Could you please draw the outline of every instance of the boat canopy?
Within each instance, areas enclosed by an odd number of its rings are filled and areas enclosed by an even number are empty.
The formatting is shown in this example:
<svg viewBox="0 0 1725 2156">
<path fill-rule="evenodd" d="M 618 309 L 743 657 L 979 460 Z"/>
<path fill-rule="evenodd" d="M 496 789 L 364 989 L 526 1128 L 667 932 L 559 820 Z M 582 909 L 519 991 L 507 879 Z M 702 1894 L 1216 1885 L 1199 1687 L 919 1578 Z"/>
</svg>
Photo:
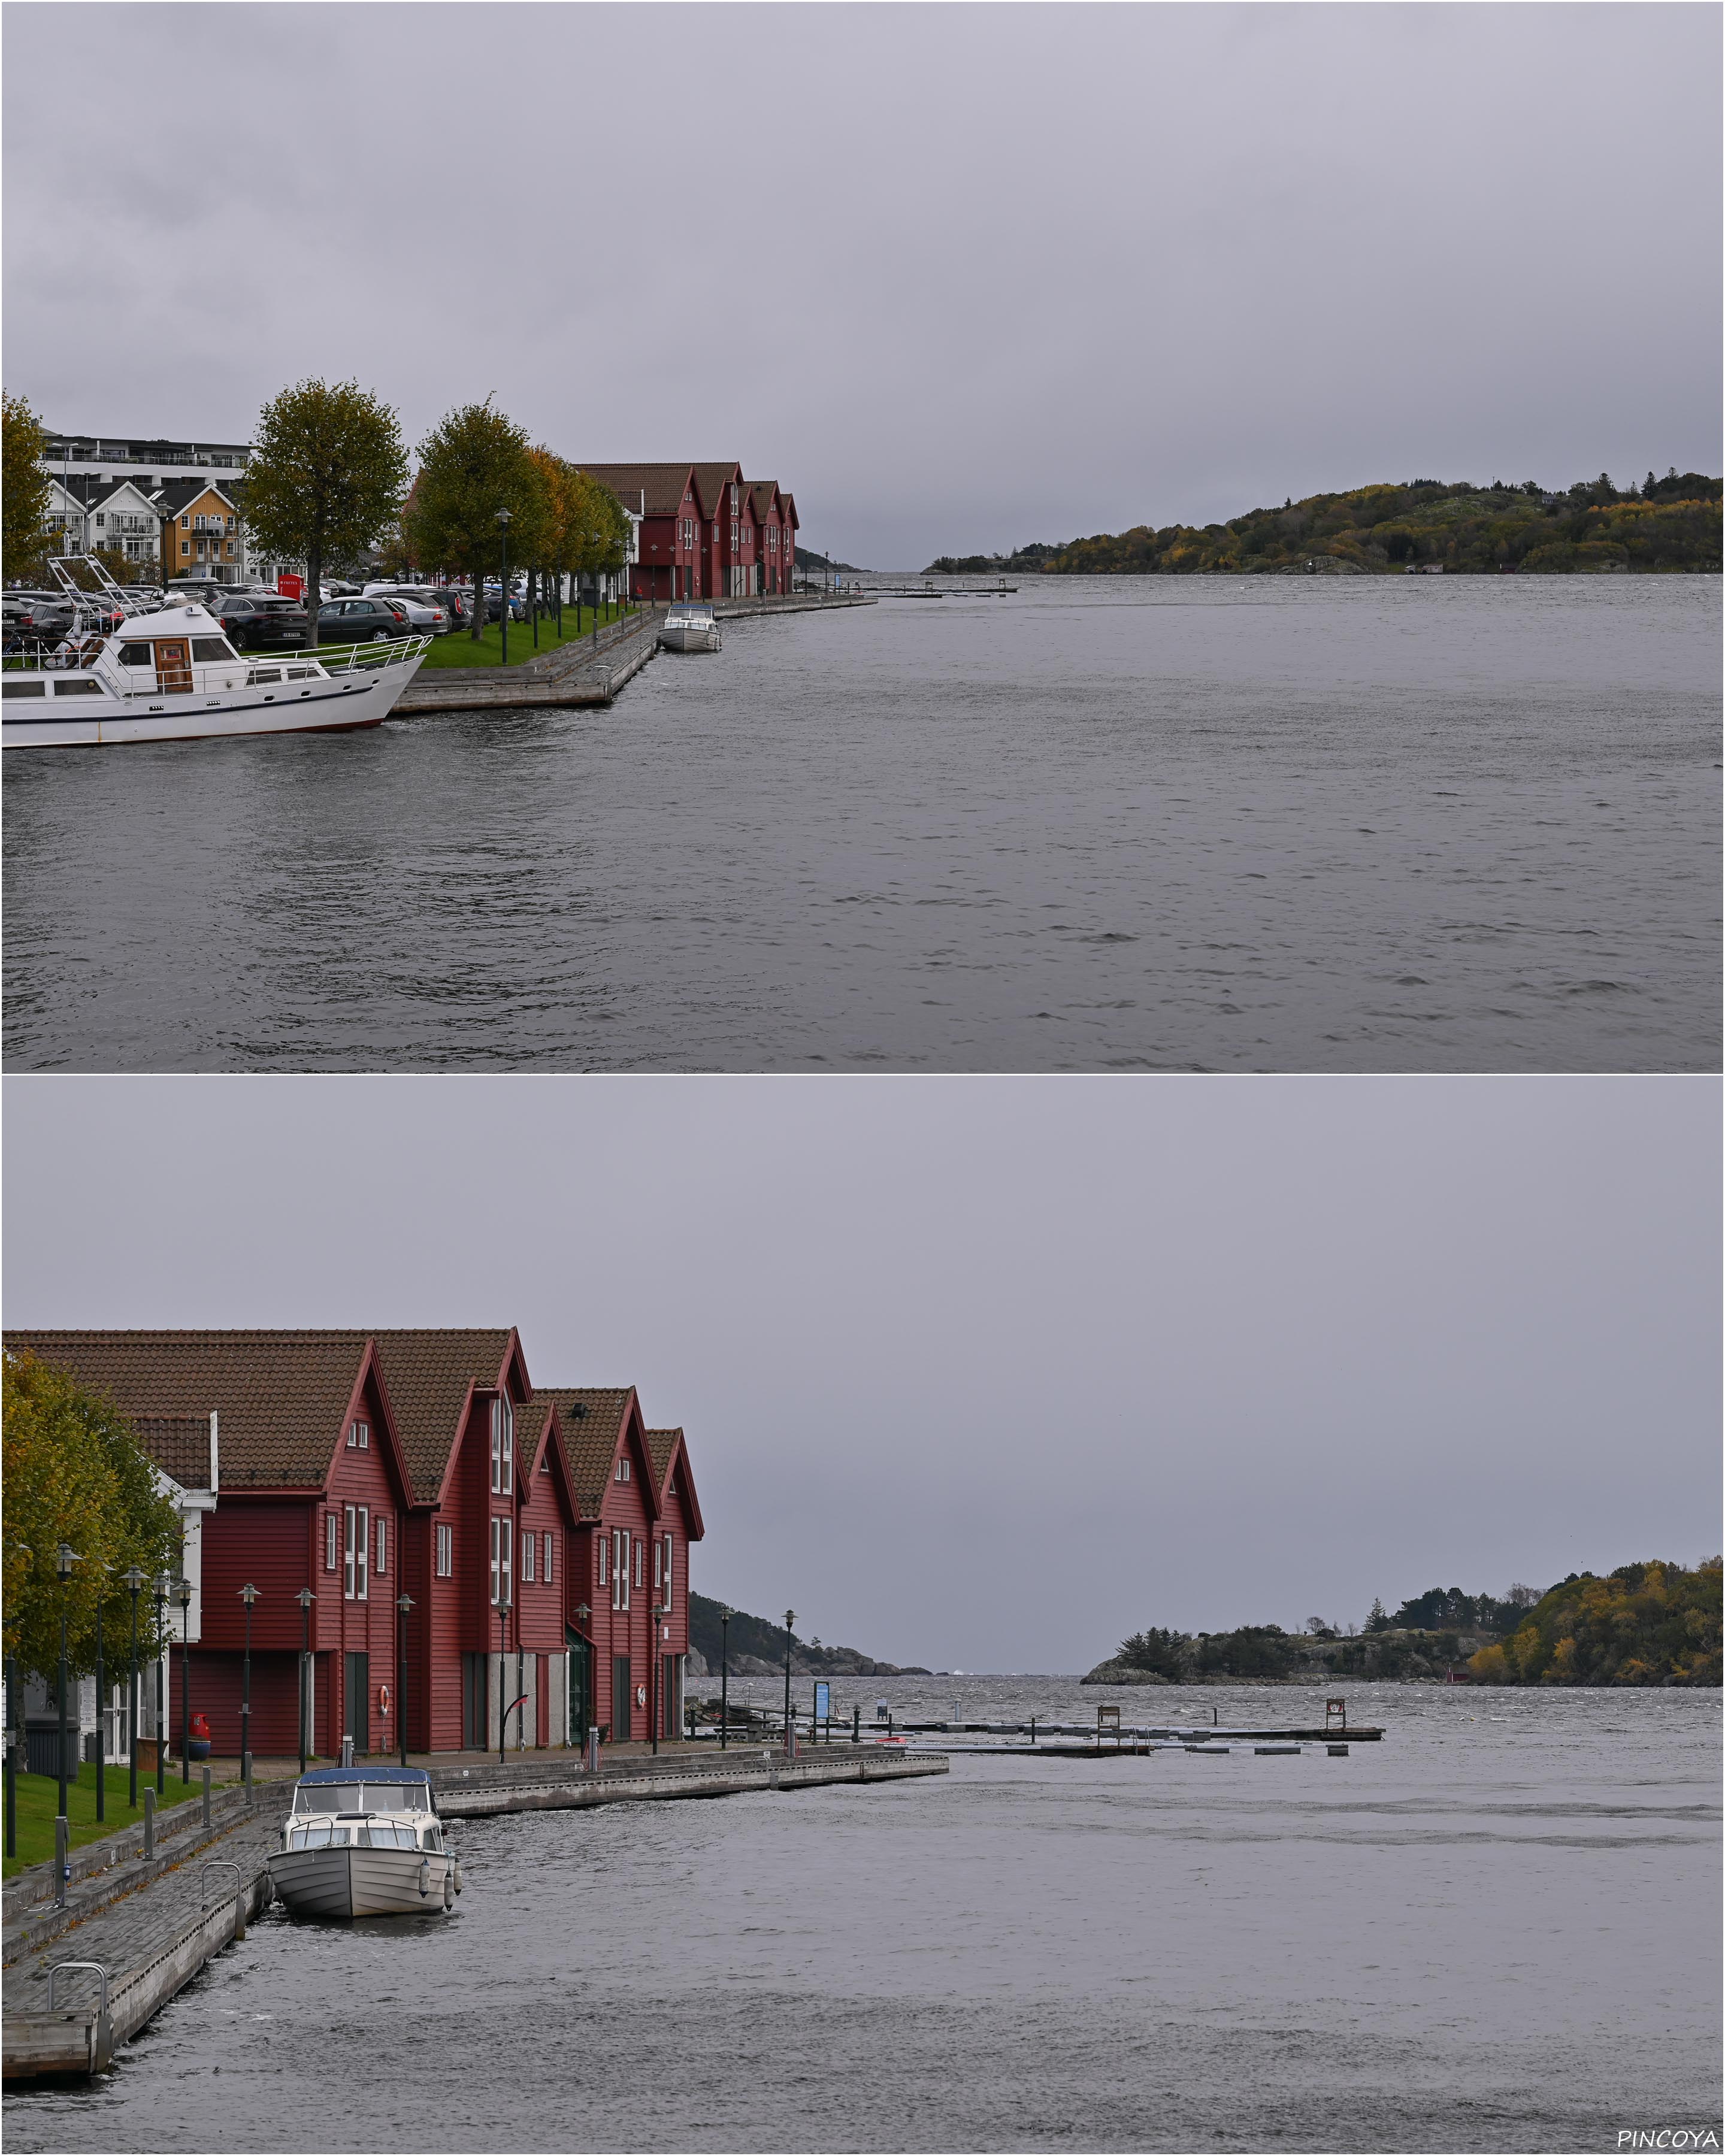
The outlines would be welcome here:
<svg viewBox="0 0 1725 2156">
<path fill-rule="evenodd" d="M 311 1769 L 299 1779 L 300 1786 L 360 1782 L 373 1784 L 399 1783 L 429 1784 L 429 1774 L 426 1768 L 377 1765 L 358 1761 L 353 1766 Z"/>
</svg>

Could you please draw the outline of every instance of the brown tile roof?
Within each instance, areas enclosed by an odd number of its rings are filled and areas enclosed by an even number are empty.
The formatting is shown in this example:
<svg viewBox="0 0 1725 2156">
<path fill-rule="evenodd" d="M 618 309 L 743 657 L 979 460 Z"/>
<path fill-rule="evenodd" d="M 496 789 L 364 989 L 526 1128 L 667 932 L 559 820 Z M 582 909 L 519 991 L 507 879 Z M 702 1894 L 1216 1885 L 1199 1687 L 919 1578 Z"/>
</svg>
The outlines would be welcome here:
<svg viewBox="0 0 1725 2156">
<path fill-rule="evenodd" d="M 742 484 L 741 465 L 733 460 L 728 463 L 698 463 L 694 466 L 697 489 L 705 515 L 710 520 L 728 514 L 728 508 L 722 497 L 725 488 L 733 483 Z"/>
<path fill-rule="evenodd" d="M 423 1503 L 436 1498 L 469 1387 L 495 1385 L 512 1337 L 509 1328 L 408 1330 L 374 1332 L 356 1328 L 326 1331 L 20 1332 L 4 1335 L 8 1348 L 28 1348 L 44 1361 L 111 1397 L 129 1417 L 156 1419 L 220 1414 L 220 1480 L 223 1488 L 318 1488 L 326 1477 L 367 1341 L 373 1340 L 414 1500 Z"/>
<path fill-rule="evenodd" d="M 672 1462 L 680 1442 L 682 1445 L 679 1495 L 685 1503 L 692 1540 L 704 1539 L 704 1527 L 683 1430 L 680 1428 L 668 1430 L 649 1430 L 645 1432 L 661 1507 L 667 1498 Z"/>
<path fill-rule="evenodd" d="M 415 1503 L 431 1503 L 438 1499 L 457 1435 L 460 1413 L 470 1388 L 489 1389 L 497 1383 L 511 1337 L 509 1327 L 486 1328 L 420 1328 L 375 1332 L 379 1363 L 403 1452 Z"/>
<path fill-rule="evenodd" d="M 649 516 L 680 515 L 683 496 L 695 468 L 692 464 L 649 463 L 627 465 L 584 465 L 579 468 L 613 493 L 624 507 L 640 514 L 642 495 L 646 498 L 644 513 Z"/>
<path fill-rule="evenodd" d="M 772 480 L 751 482 L 750 491 L 758 521 L 764 521 L 773 506 L 775 495 L 778 492 L 778 483 Z"/>
<path fill-rule="evenodd" d="M 536 1390 L 535 1401 L 551 1400 L 557 1404 L 576 1495 L 583 1519 L 597 1517 L 603 1507 L 618 1446 L 634 1394 L 633 1389 L 541 1389 Z"/>
<path fill-rule="evenodd" d="M 655 1486 L 662 1497 L 665 1492 L 667 1473 L 675 1446 L 683 1434 L 680 1429 L 660 1430 L 648 1430 L 645 1435 L 654 1472 Z"/>
<path fill-rule="evenodd" d="M 209 1421 L 208 1415 L 134 1415 L 129 1419 L 138 1440 L 152 1461 L 183 1490 L 208 1490 L 212 1486 L 210 1478 Z"/>
</svg>

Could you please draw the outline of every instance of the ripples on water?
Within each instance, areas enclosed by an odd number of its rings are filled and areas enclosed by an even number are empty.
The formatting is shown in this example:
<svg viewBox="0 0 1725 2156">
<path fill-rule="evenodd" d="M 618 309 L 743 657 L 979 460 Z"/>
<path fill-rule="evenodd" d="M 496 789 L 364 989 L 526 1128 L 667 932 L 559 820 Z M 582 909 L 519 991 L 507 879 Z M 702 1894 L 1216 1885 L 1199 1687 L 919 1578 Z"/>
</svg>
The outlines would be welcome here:
<svg viewBox="0 0 1725 2156">
<path fill-rule="evenodd" d="M 730 624 L 721 656 L 656 661 L 608 713 L 429 717 L 363 735 L 7 757 L 7 1045 L 13 1068 L 1690 1070 L 1717 1067 L 1717 578 L 1034 581 L 1005 600 L 886 601 L 868 612 Z"/>
<path fill-rule="evenodd" d="M 956 1761 L 945 1780 L 471 1822 L 457 1829 L 469 1885 L 451 1922 L 295 1927 L 275 1911 L 162 2015 L 97 2090 L 13 2099 L 8 2138 L 17 2149 L 1610 2149 L 1625 2128 L 1718 2123 L 1718 1697 L 1678 1693 L 1539 1695 L 1353 1686 L 1349 1711 L 1392 1733 L 1347 1757 Z M 1081 1692 L 1066 1679 L 839 1683 L 835 1702 L 969 1714 L 1091 1716 L 1097 1699 L 1120 1697 L 1146 1721 L 1306 1717 L 1322 1696 L 1305 1690 Z"/>
</svg>

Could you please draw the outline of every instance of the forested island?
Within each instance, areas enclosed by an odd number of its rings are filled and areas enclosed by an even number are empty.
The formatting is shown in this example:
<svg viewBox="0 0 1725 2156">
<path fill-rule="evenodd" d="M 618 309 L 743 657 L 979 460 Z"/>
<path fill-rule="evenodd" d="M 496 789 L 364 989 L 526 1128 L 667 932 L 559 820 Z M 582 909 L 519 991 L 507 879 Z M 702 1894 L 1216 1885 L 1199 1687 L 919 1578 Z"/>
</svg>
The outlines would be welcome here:
<svg viewBox="0 0 1725 2156">
<path fill-rule="evenodd" d="M 785 1664 L 786 1632 L 783 1624 L 733 1609 L 721 1635 L 723 1604 L 693 1592 L 690 1597 L 691 1676 L 716 1677 L 720 1671 L 722 1640 L 728 1639 L 728 1664 L 732 1674 L 747 1676 L 782 1673 Z M 905 1667 L 875 1660 L 850 1648 L 823 1646 L 817 1636 L 805 1641 L 792 1632 L 790 1663 L 793 1675 L 887 1676 L 931 1674 L 919 1666 Z"/>
<path fill-rule="evenodd" d="M 1543 1594 L 1518 1584 L 1500 1598 L 1434 1588 L 1388 1614 L 1378 1602 L 1358 1632 L 1310 1618 L 1303 1632 L 1288 1632 L 1275 1624 L 1197 1635 L 1157 1627 L 1133 1635 L 1083 1680 L 1086 1684 L 1172 1684 L 1320 1681 L 1331 1676 L 1389 1681 L 1440 1676 L 1494 1684 L 1718 1687 L 1722 1674 L 1722 1563 L 1717 1558 L 1692 1568 L 1658 1560 L 1625 1564 L 1604 1577 L 1574 1573 Z"/>
<path fill-rule="evenodd" d="M 1605 475 L 1553 493 L 1531 480 L 1517 485 L 1420 480 L 1312 495 L 1199 527 L 1173 524 L 1022 547 L 1009 557 L 940 557 L 926 573 L 1034 572 L 1045 574 L 1567 572 L 1593 571 L 1719 572 L 1722 557 L 1720 478 L 1671 469 L 1662 480 L 1650 470 L 1642 484 L 1621 491 Z"/>
</svg>

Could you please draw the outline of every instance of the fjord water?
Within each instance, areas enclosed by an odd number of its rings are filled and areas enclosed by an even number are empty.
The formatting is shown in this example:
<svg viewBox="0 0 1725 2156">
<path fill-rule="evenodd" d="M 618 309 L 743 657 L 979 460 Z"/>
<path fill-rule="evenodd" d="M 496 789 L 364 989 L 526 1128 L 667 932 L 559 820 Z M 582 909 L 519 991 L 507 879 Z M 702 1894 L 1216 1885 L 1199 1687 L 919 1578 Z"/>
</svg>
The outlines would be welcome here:
<svg viewBox="0 0 1725 2156">
<path fill-rule="evenodd" d="M 943 1779 L 506 1818 L 455 1826 L 467 1886 L 453 1920 L 311 1928 L 270 1912 L 127 2049 L 104 2083 L 9 2101 L 7 2133 L 14 2149 L 478 2150 L 1614 2149 L 1625 2129 L 1719 2126 L 1718 1696 L 1683 1692 L 1562 1693 L 1364 1686 L 1348 1690 L 1351 1717 L 1387 1725 L 1387 1741 L 1330 1755 L 955 1760 Z M 1091 1720 L 1101 1697 L 1147 1720 L 1288 1720 L 1322 1708 L 1307 1689 L 1081 1692 L 1070 1678 L 840 1682 L 834 1705 L 983 1716 L 1040 1712 Z"/>
<path fill-rule="evenodd" d="M 367 734 L 8 756 L 6 770 L 6 1045 L 13 1069 L 226 1069 L 1692 1070 L 1717 1067 L 1718 578 L 1612 577 L 1029 580 L 1009 598 L 882 601 L 869 610 L 731 622 L 721 655 L 659 660 L 606 711 L 431 716 Z"/>
</svg>

